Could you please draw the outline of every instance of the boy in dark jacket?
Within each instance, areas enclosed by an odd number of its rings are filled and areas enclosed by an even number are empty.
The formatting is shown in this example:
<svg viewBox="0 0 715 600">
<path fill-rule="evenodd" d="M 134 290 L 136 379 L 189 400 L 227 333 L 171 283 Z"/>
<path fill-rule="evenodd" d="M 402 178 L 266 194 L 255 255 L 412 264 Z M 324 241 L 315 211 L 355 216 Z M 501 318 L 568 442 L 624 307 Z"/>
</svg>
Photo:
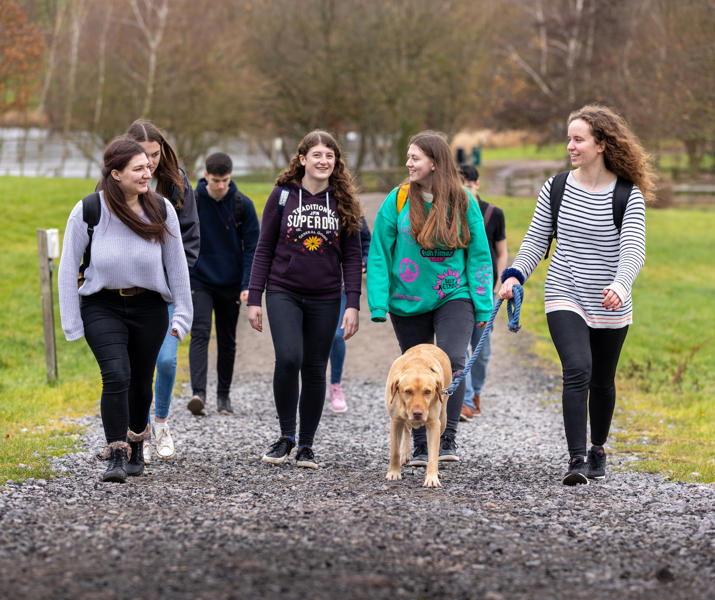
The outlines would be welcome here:
<svg viewBox="0 0 715 600">
<path fill-rule="evenodd" d="M 196 197 L 201 233 L 201 243 L 198 261 L 190 270 L 194 314 L 189 352 L 190 374 L 193 393 L 187 407 L 195 415 L 206 415 L 206 392 L 208 349 L 211 332 L 212 312 L 214 316 L 217 342 L 217 411 L 222 414 L 233 414 L 229 393 L 232 380 L 236 347 L 236 329 L 240 304 L 246 301 L 253 258 L 259 234 L 259 226 L 255 208 L 251 200 L 239 191 L 231 178 L 232 160 L 226 153 L 214 153 L 207 158 L 204 177 L 199 180 L 196 189 Z"/>
</svg>

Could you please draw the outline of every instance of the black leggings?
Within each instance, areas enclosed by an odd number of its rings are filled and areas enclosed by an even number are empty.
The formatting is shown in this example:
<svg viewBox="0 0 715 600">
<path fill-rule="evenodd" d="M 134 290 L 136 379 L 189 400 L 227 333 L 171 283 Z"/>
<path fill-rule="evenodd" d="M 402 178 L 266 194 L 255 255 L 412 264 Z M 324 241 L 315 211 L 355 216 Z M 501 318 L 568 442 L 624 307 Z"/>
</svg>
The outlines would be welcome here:
<svg viewBox="0 0 715 600">
<path fill-rule="evenodd" d="M 168 305 L 158 293 L 149 291 L 134 296 L 124 297 L 113 291 L 101 291 L 95 294 L 80 298 L 80 305 L 85 337 L 99 365 L 102 378 L 101 413 L 107 443 L 126 441 L 128 428 L 137 433 L 143 432 L 147 424 L 152 397 L 152 384 L 156 360 L 168 328 Z"/>
<path fill-rule="evenodd" d="M 423 343 L 437 344 L 448 355 L 453 373 L 464 368 L 466 348 L 470 341 L 475 322 L 473 305 L 470 300 L 456 299 L 447 302 L 435 310 L 418 315 L 406 317 L 389 314 L 402 353 L 416 345 Z M 456 437 L 457 427 L 464 397 L 465 384 L 463 380 L 449 399 L 447 405 L 447 423 L 444 435 Z M 414 444 L 426 444 L 426 432 L 424 426 L 412 431 Z"/>
<path fill-rule="evenodd" d="M 275 364 L 273 382 L 274 397 L 282 436 L 296 436 L 296 410 L 300 412 L 300 428 L 298 445 L 311 447 L 322 413 L 325 397 L 327 364 L 340 312 L 341 299 L 318 300 L 305 298 L 284 292 L 272 291 L 266 292 L 266 306 L 275 354 Z"/>
<path fill-rule="evenodd" d="M 587 412 L 590 419 L 592 444 L 602 446 L 607 440 L 615 404 L 615 374 L 621 350 L 628 330 L 628 326 L 617 329 L 604 329 L 590 328 L 581 316 L 571 311 L 557 311 L 546 314 L 549 330 L 562 364 L 563 382 L 562 400 L 565 432 L 570 456 L 584 456 L 586 452 L 587 426 Z"/>
</svg>

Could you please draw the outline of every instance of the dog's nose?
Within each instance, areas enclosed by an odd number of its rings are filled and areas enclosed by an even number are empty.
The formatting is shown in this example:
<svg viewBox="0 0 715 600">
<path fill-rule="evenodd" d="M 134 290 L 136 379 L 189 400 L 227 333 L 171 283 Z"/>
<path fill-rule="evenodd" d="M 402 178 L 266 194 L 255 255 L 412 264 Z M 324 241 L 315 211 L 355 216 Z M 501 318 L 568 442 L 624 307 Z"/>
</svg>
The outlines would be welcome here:
<svg viewBox="0 0 715 600">
<path fill-rule="evenodd" d="M 423 417 L 424 413 L 422 409 L 413 409 L 412 413 L 413 419 L 418 420 L 419 420 Z"/>
</svg>

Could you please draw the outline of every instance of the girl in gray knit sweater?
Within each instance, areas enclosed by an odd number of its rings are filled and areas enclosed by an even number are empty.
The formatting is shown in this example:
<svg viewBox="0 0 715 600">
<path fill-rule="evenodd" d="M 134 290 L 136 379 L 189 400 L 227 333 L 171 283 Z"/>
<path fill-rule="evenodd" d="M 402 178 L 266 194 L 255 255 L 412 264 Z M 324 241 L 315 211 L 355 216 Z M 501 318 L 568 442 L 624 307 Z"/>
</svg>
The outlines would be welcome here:
<svg viewBox="0 0 715 600">
<path fill-rule="evenodd" d="M 91 260 L 84 272 L 84 281 L 77 288 L 77 273 L 89 241 L 88 228 L 83 219 L 82 201 L 78 202 L 68 218 L 58 276 L 60 311 L 63 330 L 68 341 L 85 337 L 98 362 L 102 376 L 101 414 L 107 442 L 105 456 L 109 458 L 109 465 L 102 477 L 103 481 L 123 482 L 128 475 L 140 475 L 145 467 L 142 452 L 143 440 L 148 436 L 147 417 L 152 398 L 152 383 L 157 355 L 169 325 L 167 303 L 173 302 L 175 306 L 170 333 L 180 340 L 190 329 L 193 314 L 187 265 L 176 213 L 170 202 L 150 191 L 149 161 L 143 148 L 136 141 L 124 136 L 111 141 L 105 150 L 99 191 L 101 214 L 91 240 Z"/>
</svg>

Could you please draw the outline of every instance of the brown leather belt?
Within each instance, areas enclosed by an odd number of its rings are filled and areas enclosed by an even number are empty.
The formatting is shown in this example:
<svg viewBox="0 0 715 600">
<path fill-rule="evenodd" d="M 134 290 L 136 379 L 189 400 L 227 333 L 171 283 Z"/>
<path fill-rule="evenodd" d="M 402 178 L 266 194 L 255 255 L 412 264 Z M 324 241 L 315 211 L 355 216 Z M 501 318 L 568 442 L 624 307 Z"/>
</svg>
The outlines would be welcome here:
<svg viewBox="0 0 715 600">
<path fill-rule="evenodd" d="M 146 288 L 138 287 L 132 287 L 128 288 L 114 289 L 109 289 L 105 288 L 106 291 L 118 293 L 121 296 L 134 296 L 142 293 L 146 291 Z"/>
</svg>

